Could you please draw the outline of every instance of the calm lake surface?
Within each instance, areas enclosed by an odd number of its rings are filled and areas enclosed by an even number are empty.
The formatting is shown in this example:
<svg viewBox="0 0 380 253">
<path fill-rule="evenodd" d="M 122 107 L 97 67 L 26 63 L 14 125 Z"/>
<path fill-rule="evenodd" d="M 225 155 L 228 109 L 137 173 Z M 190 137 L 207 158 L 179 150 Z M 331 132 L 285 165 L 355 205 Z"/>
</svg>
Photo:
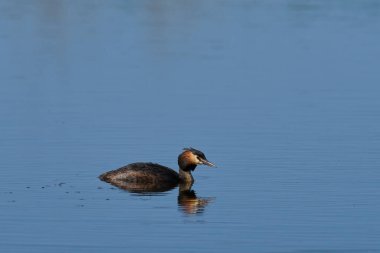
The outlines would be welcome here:
<svg viewBox="0 0 380 253">
<path fill-rule="evenodd" d="M 0 8 L 0 252 L 204 252 L 347 253 L 380 252 L 380 4 L 378 0 L 240 1 L 183 0 L 169 1 L 121 0 L 117 1 L 1 0 Z M 177 157 L 183 147 L 200 148 L 218 168 L 198 167 L 194 174 L 196 180 L 189 203 L 181 204 L 178 188 L 163 193 L 141 194 L 127 192 L 100 181 L 97 175 L 136 161 L 152 161 L 177 169 Z"/>
</svg>

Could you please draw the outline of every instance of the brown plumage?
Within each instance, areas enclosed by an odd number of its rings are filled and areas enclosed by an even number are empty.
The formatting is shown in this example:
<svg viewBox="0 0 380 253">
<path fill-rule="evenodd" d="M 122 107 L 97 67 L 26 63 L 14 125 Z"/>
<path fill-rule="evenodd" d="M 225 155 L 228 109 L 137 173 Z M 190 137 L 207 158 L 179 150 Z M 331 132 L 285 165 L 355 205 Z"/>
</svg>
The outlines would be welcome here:
<svg viewBox="0 0 380 253">
<path fill-rule="evenodd" d="M 133 163 L 125 166 L 118 169 L 107 172 L 99 176 L 100 179 L 107 182 L 116 180 L 121 181 L 137 183 L 158 183 L 169 182 L 178 183 L 179 177 L 177 172 L 167 167 L 163 166 L 159 164 L 151 163 L 144 163 L 140 162 L 138 163 Z"/>
<path fill-rule="evenodd" d="M 122 185 L 122 188 L 128 188 L 129 186 L 141 184 L 145 188 L 149 186 L 148 188 L 156 189 L 158 187 L 169 188 L 176 185 L 180 182 L 183 182 L 192 184 L 194 180 L 190 171 L 194 171 L 197 165 L 216 166 L 208 161 L 205 156 L 201 151 L 191 148 L 186 148 L 185 151 L 180 154 L 178 158 L 179 169 L 179 173 L 167 167 L 153 163 L 133 163 L 112 171 L 107 172 L 99 176 L 100 179 L 117 186 Z"/>
</svg>

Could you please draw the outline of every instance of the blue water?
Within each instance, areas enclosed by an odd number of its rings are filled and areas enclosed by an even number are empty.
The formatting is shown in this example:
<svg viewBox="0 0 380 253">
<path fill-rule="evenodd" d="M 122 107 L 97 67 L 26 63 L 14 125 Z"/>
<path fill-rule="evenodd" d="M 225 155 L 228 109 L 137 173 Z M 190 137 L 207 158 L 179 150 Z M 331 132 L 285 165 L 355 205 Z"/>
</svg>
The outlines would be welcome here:
<svg viewBox="0 0 380 253">
<path fill-rule="evenodd" d="M 380 251 L 380 32 L 380 5 L 377 0 L 239 1 L 170 1 L 62 1 L 58 0 L 12 1 L 0 0 L 0 252 L 301 252 L 359 253 Z M 203 203 L 182 207 L 178 200 L 178 188 L 159 194 L 133 194 L 97 180 L 99 174 L 135 161 L 152 161 L 177 169 L 177 155 L 188 145 L 201 149 L 218 168 L 198 167 L 194 174 L 196 181 L 192 189 Z"/>
</svg>

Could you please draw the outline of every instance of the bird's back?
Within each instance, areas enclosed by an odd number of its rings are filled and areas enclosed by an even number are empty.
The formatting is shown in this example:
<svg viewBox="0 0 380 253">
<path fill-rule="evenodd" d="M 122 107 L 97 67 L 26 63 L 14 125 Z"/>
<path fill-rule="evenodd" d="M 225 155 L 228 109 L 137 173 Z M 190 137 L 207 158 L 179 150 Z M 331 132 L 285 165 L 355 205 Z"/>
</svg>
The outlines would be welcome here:
<svg viewBox="0 0 380 253">
<path fill-rule="evenodd" d="M 177 172 L 167 167 L 158 164 L 152 163 L 133 163 L 117 169 L 107 172 L 99 176 L 100 179 L 107 182 L 120 181 L 139 183 L 170 183 L 177 184 L 179 180 L 179 177 Z"/>
</svg>

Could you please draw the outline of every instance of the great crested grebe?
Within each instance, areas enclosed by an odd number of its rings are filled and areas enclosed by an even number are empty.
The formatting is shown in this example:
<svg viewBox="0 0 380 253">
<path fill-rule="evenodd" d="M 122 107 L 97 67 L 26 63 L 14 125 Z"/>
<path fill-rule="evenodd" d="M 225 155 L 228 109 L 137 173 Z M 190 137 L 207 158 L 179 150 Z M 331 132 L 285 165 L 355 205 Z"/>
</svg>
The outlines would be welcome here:
<svg viewBox="0 0 380 253">
<path fill-rule="evenodd" d="M 148 188 L 157 186 L 161 187 L 165 185 L 169 187 L 172 185 L 176 185 L 180 183 L 192 184 L 194 180 L 191 172 L 194 171 L 197 165 L 206 165 L 212 167 L 216 167 L 215 165 L 207 160 L 203 152 L 200 151 L 193 148 L 184 148 L 184 150 L 178 157 L 179 173 L 167 167 L 153 163 L 133 163 L 112 171 L 107 172 L 99 176 L 100 179 L 109 183 L 122 187 L 121 182 L 127 188 L 127 184 L 146 184 Z"/>
</svg>

